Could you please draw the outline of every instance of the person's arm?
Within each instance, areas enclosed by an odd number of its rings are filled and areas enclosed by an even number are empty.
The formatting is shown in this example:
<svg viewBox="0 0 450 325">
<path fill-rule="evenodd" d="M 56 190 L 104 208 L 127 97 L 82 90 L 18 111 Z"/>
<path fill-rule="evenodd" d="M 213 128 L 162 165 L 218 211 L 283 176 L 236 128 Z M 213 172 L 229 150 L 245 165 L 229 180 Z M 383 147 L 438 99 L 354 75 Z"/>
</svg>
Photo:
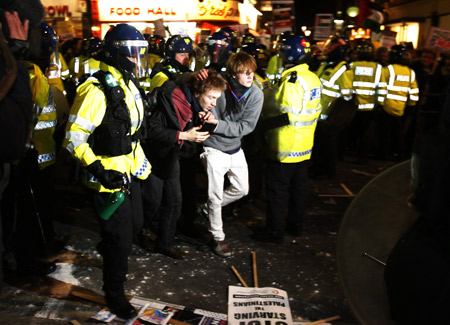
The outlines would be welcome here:
<svg viewBox="0 0 450 325">
<path fill-rule="evenodd" d="M 262 91 L 256 86 L 252 84 L 252 92 L 255 92 L 248 100 L 243 108 L 243 114 L 237 121 L 230 121 L 221 119 L 220 113 L 215 115 L 219 123 L 213 133 L 229 137 L 242 137 L 252 132 L 256 126 L 260 115 L 264 99 Z M 217 109 L 221 111 L 226 110 L 222 105 L 226 105 L 225 95 L 222 95 L 218 101 Z"/>
</svg>

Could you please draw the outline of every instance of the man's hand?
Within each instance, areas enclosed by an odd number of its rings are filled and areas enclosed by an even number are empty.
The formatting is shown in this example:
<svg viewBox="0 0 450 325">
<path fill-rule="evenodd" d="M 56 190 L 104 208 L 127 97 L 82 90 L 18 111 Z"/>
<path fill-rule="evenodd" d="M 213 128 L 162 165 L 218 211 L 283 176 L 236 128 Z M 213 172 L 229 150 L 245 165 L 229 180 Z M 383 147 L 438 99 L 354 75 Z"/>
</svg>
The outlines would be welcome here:
<svg viewBox="0 0 450 325">
<path fill-rule="evenodd" d="M 199 112 L 198 115 L 199 118 L 202 123 L 204 123 L 217 124 L 218 122 L 215 117 L 214 114 L 209 111 L 207 112 Z"/>
<path fill-rule="evenodd" d="M 204 80 L 208 78 L 208 70 L 206 69 L 202 69 L 192 73 L 192 77 L 198 80 Z"/>
<path fill-rule="evenodd" d="M 29 20 L 25 20 L 22 25 L 22 23 L 17 12 L 15 11 L 11 13 L 7 11 L 4 12 L 8 26 L 10 34 L 9 36 L 11 39 L 26 40 L 27 40 L 28 36 Z"/>
<path fill-rule="evenodd" d="M 180 132 L 179 139 L 179 140 L 183 140 L 192 142 L 201 143 L 203 142 L 210 137 L 210 136 L 209 132 L 204 132 L 198 131 L 202 128 L 200 126 L 198 127 L 194 127 L 186 131 L 182 132 Z"/>
</svg>

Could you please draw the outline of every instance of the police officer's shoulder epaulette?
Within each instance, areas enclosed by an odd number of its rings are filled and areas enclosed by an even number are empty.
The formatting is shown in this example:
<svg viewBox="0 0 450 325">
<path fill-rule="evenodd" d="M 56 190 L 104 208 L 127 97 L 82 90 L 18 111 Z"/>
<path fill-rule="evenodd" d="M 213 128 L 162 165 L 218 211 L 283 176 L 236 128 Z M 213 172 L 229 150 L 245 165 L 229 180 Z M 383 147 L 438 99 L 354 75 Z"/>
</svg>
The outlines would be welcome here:
<svg viewBox="0 0 450 325">
<path fill-rule="evenodd" d="M 178 70 L 171 66 L 166 66 L 162 71 L 170 80 L 174 80 L 178 78 L 180 74 Z"/>
</svg>

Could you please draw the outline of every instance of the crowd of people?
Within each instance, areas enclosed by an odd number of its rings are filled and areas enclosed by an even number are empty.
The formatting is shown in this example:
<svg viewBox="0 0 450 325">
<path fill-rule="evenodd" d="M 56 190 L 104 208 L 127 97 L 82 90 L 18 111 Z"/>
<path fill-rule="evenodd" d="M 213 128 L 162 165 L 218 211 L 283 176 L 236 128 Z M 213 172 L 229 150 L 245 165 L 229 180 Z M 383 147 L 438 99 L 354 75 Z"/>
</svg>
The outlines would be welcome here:
<svg viewBox="0 0 450 325">
<path fill-rule="evenodd" d="M 103 288 L 107 305 L 119 318 L 130 319 L 137 313 L 126 298 L 124 285 L 128 269 L 128 259 L 133 242 L 145 245 L 149 237 L 155 240 L 156 252 L 181 260 L 185 255 L 174 244 L 177 231 L 193 236 L 199 235 L 194 221 L 200 215 L 207 218 L 211 251 L 224 258 L 233 255 L 223 232 L 224 206 L 233 206 L 228 215 L 236 216 L 241 199 L 253 200 L 266 190 L 267 213 L 265 226 L 252 234 L 254 240 L 281 243 L 286 233 L 299 237 L 307 207 L 309 177 L 320 179 L 336 177 L 336 161 L 346 152 L 353 151 L 359 164 L 373 158 L 402 160 L 410 157 L 416 135 L 436 126 L 441 105 L 438 96 L 450 79 L 450 59 L 444 56 L 437 60 L 433 52 L 423 51 L 418 59 L 414 50 L 402 45 L 376 49 L 369 39 L 349 40 L 342 36 L 331 36 L 322 49 L 314 49 L 306 37 L 293 32 L 285 32 L 277 36 L 273 50 L 265 47 L 249 32 L 240 37 L 235 29 L 226 27 L 215 32 L 201 45 L 185 35 L 144 35 L 131 25 L 119 24 L 110 28 L 104 38 L 72 39 L 61 44 L 53 28 L 42 22 L 43 8 L 38 0 L 28 3 L 12 2 L 2 9 L 1 57 L 0 122 L 2 135 L 1 148 L 0 191 L 4 249 L 14 255 L 17 273 L 47 275 L 57 267 L 40 259 L 62 250 L 65 242 L 54 231 L 52 203 L 56 161 L 70 156 L 74 178 L 88 190 L 101 228 L 101 241 L 97 247 L 103 258 Z M 202 165 L 207 177 L 207 201 L 199 202 L 196 193 L 196 165 Z"/>
</svg>

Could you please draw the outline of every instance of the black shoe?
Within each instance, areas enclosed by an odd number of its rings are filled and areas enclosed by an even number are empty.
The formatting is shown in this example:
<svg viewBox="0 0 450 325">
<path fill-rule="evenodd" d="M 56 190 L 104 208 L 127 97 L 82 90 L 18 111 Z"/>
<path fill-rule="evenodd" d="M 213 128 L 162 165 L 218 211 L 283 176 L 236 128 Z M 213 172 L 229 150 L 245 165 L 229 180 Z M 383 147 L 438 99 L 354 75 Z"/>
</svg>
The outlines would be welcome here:
<svg viewBox="0 0 450 325">
<path fill-rule="evenodd" d="M 148 250 L 146 251 L 154 252 L 155 250 L 155 242 L 151 236 L 150 236 L 145 232 L 141 232 L 135 237 L 134 241 L 134 245 L 135 244 L 143 249 Z"/>
<path fill-rule="evenodd" d="M 255 231 L 251 236 L 251 238 L 257 241 L 263 242 L 278 243 L 282 243 L 284 239 L 283 235 L 276 232 L 265 230 L 261 230 L 263 231 Z"/>
<path fill-rule="evenodd" d="M 105 299 L 107 306 L 111 312 L 111 313 L 115 314 L 119 318 L 127 320 L 133 318 L 137 316 L 137 312 L 135 308 L 129 303 L 124 294 L 121 295 L 113 297 L 105 296 Z"/>
<path fill-rule="evenodd" d="M 43 262 L 35 260 L 32 261 L 28 263 L 22 263 L 18 264 L 17 269 L 17 273 L 21 274 L 22 275 L 30 275 L 45 276 L 55 271 L 56 269 L 56 264 L 53 262 Z"/>
<path fill-rule="evenodd" d="M 185 257 L 185 253 L 181 250 L 177 248 L 170 248 L 169 250 L 165 249 L 157 248 L 157 252 L 159 253 L 175 259 L 182 260 L 184 260 Z"/>
</svg>

